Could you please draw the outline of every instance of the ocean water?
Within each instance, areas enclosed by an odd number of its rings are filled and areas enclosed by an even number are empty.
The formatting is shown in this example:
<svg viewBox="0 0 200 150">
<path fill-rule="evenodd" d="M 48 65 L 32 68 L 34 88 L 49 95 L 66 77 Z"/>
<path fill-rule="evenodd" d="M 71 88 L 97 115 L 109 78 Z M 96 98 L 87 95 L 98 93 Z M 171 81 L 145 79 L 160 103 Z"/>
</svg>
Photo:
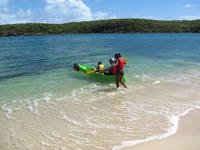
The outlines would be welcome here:
<svg viewBox="0 0 200 150">
<path fill-rule="evenodd" d="M 165 137 L 174 134 L 177 129 L 179 117 L 185 114 L 190 110 L 200 106 L 200 34 L 70 34 L 66 35 L 30 36 L 6 37 L 0 37 L 0 150 L 32 150 L 36 149 L 47 150 L 117 150 L 127 146 L 134 145 L 146 141 Z M 108 61 L 114 54 L 120 52 L 124 58 L 128 58 L 128 62 L 125 69 L 125 73 L 128 79 L 127 83 L 128 89 L 122 87 L 117 90 L 114 83 L 101 83 L 84 76 L 79 72 L 74 71 L 72 68 L 73 62 L 91 65 L 96 65 L 98 61 L 102 61 L 107 66 L 109 66 Z"/>
</svg>

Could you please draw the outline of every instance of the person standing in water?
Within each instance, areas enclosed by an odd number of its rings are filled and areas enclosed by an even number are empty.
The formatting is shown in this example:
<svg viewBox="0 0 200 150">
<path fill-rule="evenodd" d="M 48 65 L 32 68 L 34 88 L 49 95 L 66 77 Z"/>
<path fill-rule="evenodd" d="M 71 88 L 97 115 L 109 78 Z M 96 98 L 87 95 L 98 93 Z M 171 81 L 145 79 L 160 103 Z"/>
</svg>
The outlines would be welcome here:
<svg viewBox="0 0 200 150">
<path fill-rule="evenodd" d="M 126 89 L 127 87 L 125 84 L 125 83 L 122 82 L 122 78 L 124 74 L 124 70 L 123 70 L 126 63 L 124 59 L 122 58 L 120 53 L 116 53 L 118 54 L 115 54 L 115 58 L 117 59 L 116 66 L 117 66 L 116 77 L 116 86 L 118 89 L 119 85 L 119 81 Z"/>
</svg>

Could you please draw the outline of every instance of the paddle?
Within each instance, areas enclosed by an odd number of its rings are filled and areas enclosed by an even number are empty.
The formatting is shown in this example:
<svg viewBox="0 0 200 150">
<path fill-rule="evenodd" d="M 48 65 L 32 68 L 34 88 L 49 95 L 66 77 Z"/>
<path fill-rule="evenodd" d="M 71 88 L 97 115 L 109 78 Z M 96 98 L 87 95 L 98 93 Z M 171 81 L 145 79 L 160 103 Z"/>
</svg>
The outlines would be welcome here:
<svg viewBox="0 0 200 150">
<path fill-rule="evenodd" d="M 98 70 L 91 70 L 86 72 L 88 76 L 89 75 L 90 75 L 97 71 Z"/>
</svg>

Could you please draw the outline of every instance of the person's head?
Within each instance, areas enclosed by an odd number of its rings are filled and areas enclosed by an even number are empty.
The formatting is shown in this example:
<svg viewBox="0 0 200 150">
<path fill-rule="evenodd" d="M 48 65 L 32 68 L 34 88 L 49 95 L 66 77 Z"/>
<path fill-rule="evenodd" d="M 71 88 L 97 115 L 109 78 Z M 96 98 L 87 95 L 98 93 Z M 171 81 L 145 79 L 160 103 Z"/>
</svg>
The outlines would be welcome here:
<svg viewBox="0 0 200 150">
<path fill-rule="evenodd" d="M 116 60 L 117 59 L 121 57 L 121 54 L 120 53 L 116 53 L 115 56 Z"/>
<path fill-rule="evenodd" d="M 115 59 L 113 58 L 112 57 L 109 61 L 111 65 L 115 63 Z"/>
<path fill-rule="evenodd" d="M 100 61 L 99 60 L 98 65 L 101 65 L 103 63 Z"/>
</svg>

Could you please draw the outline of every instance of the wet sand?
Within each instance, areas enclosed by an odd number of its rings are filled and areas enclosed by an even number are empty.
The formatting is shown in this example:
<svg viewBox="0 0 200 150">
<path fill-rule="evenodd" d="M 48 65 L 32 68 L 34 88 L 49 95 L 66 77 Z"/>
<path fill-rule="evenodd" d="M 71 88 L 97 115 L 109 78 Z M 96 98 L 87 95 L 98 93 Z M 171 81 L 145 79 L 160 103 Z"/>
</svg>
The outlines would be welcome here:
<svg viewBox="0 0 200 150">
<path fill-rule="evenodd" d="M 130 147 L 119 149 L 122 150 L 170 150 L 199 150 L 200 148 L 200 109 L 197 109 L 193 110 L 188 114 L 182 117 L 181 118 L 180 120 L 178 129 L 176 134 L 173 135 L 163 139 L 155 140 L 148 142 L 143 143 Z"/>
</svg>

